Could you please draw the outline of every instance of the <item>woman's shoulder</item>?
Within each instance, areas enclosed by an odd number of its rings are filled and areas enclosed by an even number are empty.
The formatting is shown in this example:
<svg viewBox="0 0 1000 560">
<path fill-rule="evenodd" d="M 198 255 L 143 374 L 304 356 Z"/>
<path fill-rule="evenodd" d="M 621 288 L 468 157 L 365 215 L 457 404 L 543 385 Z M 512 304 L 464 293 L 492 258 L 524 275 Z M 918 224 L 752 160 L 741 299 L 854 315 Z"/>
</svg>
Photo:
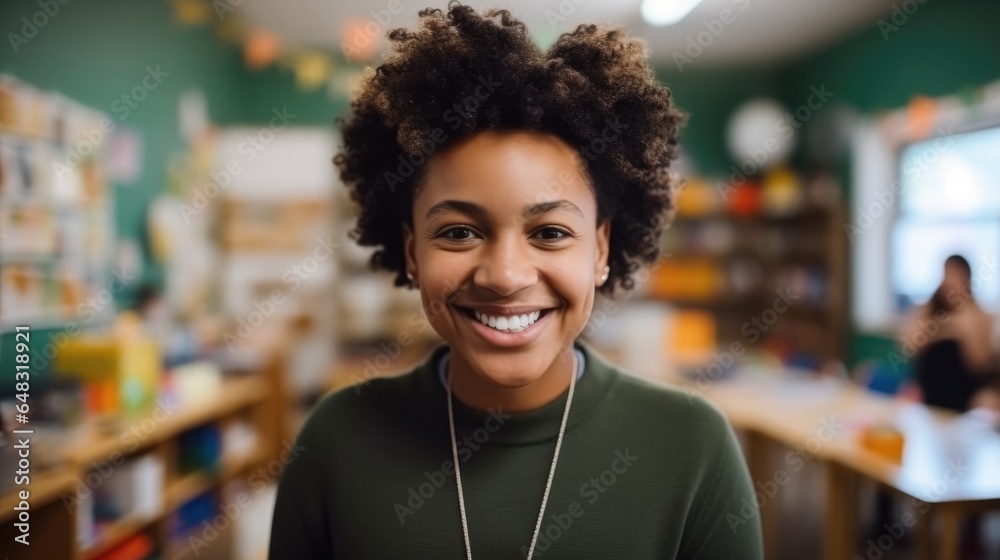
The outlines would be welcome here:
<svg viewBox="0 0 1000 560">
<path fill-rule="evenodd" d="M 638 419 L 645 423 L 653 422 L 661 426 L 681 428 L 694 439 L 703 438 L 714 439 L 726 434 L 729 429 L 729 423 L 723 413 L 706 399 L 701 391 L 694 387 L 683 387 L 666 381 L 640 376 L 618 366 L 610 365 L 616 372 L 616 386 L 612 405 L 626 411 L 628 415 Z"/>
<path fill-rule="evenodd" d="M 700 390 L 694 387 L 683 387 L 663 381 L 639 376 L 619 368 L 615 368 L 619 373 L 609 399 L 608 408 L 602 415 L 603 424 L 615 426 L 615 431 L 627 434 L 646 455 L 651 456 L 651 463 L 664 465 L 689 487 L 699 488 L 709 485 L 720 468 L 727 473 L 740 469 L 743 461 L 735 433 L 728 420 L 718 408 L 709 402 Z M 674 459 L 680 450 L 686 459 L 679 465 Z"/>
<path fill-rule="evenodd" d="M 375 405 L 391 406 L 394 402 L 402 402 L 408 399 L 416 389 L 414 383 L 414 376 L 418 367 L 415 367 L 397 374 L 365 378 L 357 377 L 352 378 L 349 383 L 325 394 L 317 403 L 315 407 L 316 412 L 334 413 L 351 411 L 356 407 L 369 408 Z"/>
<path fill-rule="evenodd" d="M 622 380 L 625 390 L 631 393 L 633 398 L 647 400 L 657 405 L 666 412 L 673 414 L 681 414 L 686 417 L 695 416 L 713 420 L 724 419 L 722 413 L 704 397 L 703 392 L 694 387 L 678 385 L 670 382 L 646 378 L 623 371 Z"/>
<path fill-rule="evenodd" d="M 359 378 L 326 393 L 311 407 L 303 427 L 304 432 L 314 431 L 333 436 L 338 430 L 357 430 L 359 426 L 368 426 L 381 418 L 403 412 L 412 404 L 416 391 L 415 374 L 417 367 L 400 374 L 382 377 Z"/>
</svg>

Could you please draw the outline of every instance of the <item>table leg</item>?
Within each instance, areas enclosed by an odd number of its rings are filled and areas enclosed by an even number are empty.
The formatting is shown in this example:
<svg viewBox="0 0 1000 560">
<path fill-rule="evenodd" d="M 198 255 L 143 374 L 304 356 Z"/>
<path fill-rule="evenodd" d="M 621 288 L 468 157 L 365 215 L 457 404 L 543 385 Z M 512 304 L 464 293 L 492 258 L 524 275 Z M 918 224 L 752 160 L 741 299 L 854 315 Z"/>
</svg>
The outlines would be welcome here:
<svg viewBox="0 0 1000 560">
<path fill-rule="evenodd" d="M 857 515 L 858 502 L 857 495 L 857 475 L 851 470 L 833 461 L 826 461 L 826 501 L 824 547 L 823 556 L 824 560 L 842 560 L 852 558 L 858 553 L 857 548 L 858 544 Z"/>
<path fill-rule="evenodd" d="M 932 551 L 934 542 L 933 537 L 934 524 L 933 521 L 936 510 L 932 505 L 920 503 L 916 511 L 916 523 L 914 529 L 915 536 L 914 543 L 917 560 L 932 560 Z M 921 507 L 927 507 L 926 511 L 921 512 Z"/>
<path fill-rule="evenodd" d="M 938 557 L 941 560 L 959 560 L 961 541 L 961 532 L 964 516 L 959 506 L 952 504 L 941 504 L 938 509 L 941 528 Z"/>
<path fill-rule="evenodd" d="M 748 467 L 756 490 L 767 487 L 767 482 L 773 480 L 775 472 L 772 456 L 774 449 L 774 444 L 769 438 L 750 429 L 746 434 Z M 758 510 L 761 522 L 765 557 L 772 560 L 779 558 L 779 545 L 780 508 L 777 503 L 778 495 L 762 497 L 767 500 Z"/>
</svg>

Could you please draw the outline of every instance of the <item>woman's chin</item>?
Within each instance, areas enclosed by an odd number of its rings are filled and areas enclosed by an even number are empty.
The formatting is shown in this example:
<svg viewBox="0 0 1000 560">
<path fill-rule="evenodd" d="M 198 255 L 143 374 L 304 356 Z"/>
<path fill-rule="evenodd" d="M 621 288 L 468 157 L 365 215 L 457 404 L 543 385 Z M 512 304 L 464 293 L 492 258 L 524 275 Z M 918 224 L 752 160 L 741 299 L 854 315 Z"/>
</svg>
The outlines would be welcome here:
<svg viewBox="0 0 1000 560">
<path fill-rule="evenodd" d="M 544 352 L 533 351 L 529 352 L 496 354 L 492 353 L 478 353 L 474 351 L 469 353 L 463 352 L 471 369 L 477 373 L 480 378 L 495 387 L 509 389 L 516 389 L 528 386 L 540 380 L 552 365 L 554 356 Z"/>
<path fill-rule="evenodd" d="M 537 381 L 541 376 L 536 372 L 530 374 L 524 370 L 519 368 L 515 370 L 506 368 L 485 368 L 479 371 L 479 375 L 484 379 L 490 383 L 504 388 L 513 389 L 527 386 Z"/>
</svg>

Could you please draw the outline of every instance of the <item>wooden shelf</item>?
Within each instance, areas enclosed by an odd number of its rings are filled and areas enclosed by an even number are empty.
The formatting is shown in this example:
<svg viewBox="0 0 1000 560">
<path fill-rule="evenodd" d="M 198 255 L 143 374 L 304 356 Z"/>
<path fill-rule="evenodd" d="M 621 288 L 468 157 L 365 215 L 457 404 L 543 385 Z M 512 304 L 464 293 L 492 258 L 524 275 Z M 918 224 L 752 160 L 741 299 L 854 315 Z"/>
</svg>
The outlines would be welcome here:
<svg viewBox="0 0 1000 560">
<path fill-rule="evenodd" d="M 222 481 L 227 481 L 237 476 L 248 468 L 259 463 L 265 459 L 267 455 L 265 451 L 258 445 L 253 451 L 241 457 L 223 459 L 222 476 Z"/>
<path fill-rule="evenodd" d="M 110 455 L 116 451 L 125 455 L 139 452 L 194 427 L 206 424 L 239 411 L 248 406 L 261 402 L 267 395 L 267 389 L 263 381 L 255 377 L 226 381 L 220 391 L 220 399 L 196 404 L 179 411 L 157 426 L 152 433 L 133 449 L 125 449 L 121 438 L 110 435 L 95 437 L 87 443 L 80 444 L 73 452 L 73 461 L 85 468 L 93 461 L 107 460 Z M 196 471 L 182 476 L 168 485 L 164 492 L 161 511 L 155 516 L 148 518 L 130 515 L 107 527 L 93 544 L 84 551 L 84 559 L 95 558 L 133 535 L 166 518 L 186 502 L 217 487 L 223 479 L 219 474 L 208 471 Z M 234 472 L 267 456 L 267 448 L 259 447 L 251 454 L 225 467 L 226 472 Z M 76 479 L 69 476 L 69 489 Z"/>
<path fill-rule="evenodd" d="M 98 536 L 89 547 L 83 550 L 83 556 L 84 560 L 95 558 L 156 522 L 156 517 L 145 518 L 134 515 L 129 515 L 107 526 Z"/>
<path fill-rule="evenodd" d="M 98 421 L 93 419 L 81 437 L 73 438 L 61 467 L 55 470 L 33 473 L 29 489 L 33 532 L 46 536 L 44 541 L 31 543 L 47 558 L 64 558 L 72 560 L 92 560 L 121 545 L 140 533 L 147 534 L 162 552 L 171 540 L 168 531 L 169 519 L 184 503 L 205 493 L 217 494 L 228 481 L 277 456 L 283 443 L 292 436 L 286 431 L 289 411 L 284 386 L 287 362 L 287 339 L 276 336 L 271 340 L 256 345 L 266 356 L 252 375 L 226 379 L 217 393 L 210 398 L 175 409 L 163 406 L 168 415 L 159 414 L 160 421 L 151 426 L 152 410 L 119 423 L 113 430 L 98 431 Z M 163 461 L 164 471 L 160 508 L 148 515 L 127 514 L 115 521 L 104 524 L 97 535 L 85 535 L 89 541 L 84 547 L 77 532 L 81 512 L 62 505 L 63 496 L 72 495 L 90 471 L 105 462 L 121 465 L 119 457 L 153 454 Z M 239 457 L 221 456 L 219 467 L 181 475 L 177 473 L 179 436 L 190 429 L 215 424 L 222 428 L 236 418 L 250 422 L 259 437 L 250 453 Z M 0 496 L 0 530 L 6 540 L 16 535 L 14 510 L 21 487 Z M 220 552 L 215 557 L 228 557 L 233 543 L 221 539 L 211 545 Z M 170 557 L 193 557 L 188 548 L 183 547 Z M 128 436 L 145 419 L 145 429 Z"/>
<path fill-rule="evenodd" d="M 761 297 L 759 293 L 750 293 L 738 298 L 729 297 L 715 298 L 680 298 L 656 295 L 657 294 L 642 294 L 641 299 L 646 301 L 668 303 L 679 307 L 688 308 L 704 308 L 714 310 L 721 310 L 726 311 L 752 309 L 758 307 Z"/>
<path fill-rule="evenodd" d="M 62 495 L 67 492 L 72 492 L 77 481 L 72 470 L 68 469 L 60 469 L 31 475 L 28 487 L 29 495 L 28 501 L 33 512 L 52 502 L 59 500 Z M 0 524 L 4 524 L 15 518 L 15 512 L 13 508 L 20 502 L 19 493 L 25 487 L 17 486 L 11 491 L 0 496 Z"/>
<path fill-rule="evenodd" d="M 198 471 L 183 476 L 168 486 L 164 494 L 163 515 L 168 515 L 186 502 L 206 492 L 218 484 L 219 480 L 218 474 L 205 471 Z"/>
<path fill-rule="evenodd" d="M 0 135 L 7 136 L 13 136 L 23 140 L 28 140 L 38 142 L 54 142 L 54 140 L 42 134 L 28 132 L 23 130 L 15 129 L 4 125 L 0 125 Z"/>
<path fill-rule="evenodd" d="M 219 482 L 218 476 L 205 472 L 196 472 L 187 475 L 172 483 L 165 491 L 163 504 L 159 513 L 151 517 L 144 517 L 136 515 L 128 515 L 106 527 L 99 535 L 92 545 L 84 550 L 84 559 L 94 558 L 165 518 L 186 502 L 214 488 Z"/>
<path fill-rule="evenodd" d="M 87 437 L 68 452 L 67 457 L 70 462 L 79 465 L 86 466 L 94 462 L 106 461 L 116 452 L 123 456 L 130 455 L 143 450 L 192 428 L 203 425 L 262 401 L 267 395 L 267 387 L 264 381 L 256 376 L 225 381 L 219 391 L 218 399 L 202 401 L 185 407 L 171 414 L 148 433 L 144 433 L 141 439 L 129 436 L 129 429 L 110 434 L 97 434 Z M 132 419 L 140 422 L 152 417 L 147 415 Z"/>
<path fill-rule="evenodd" d="M 746 224 L 762 223 L 767 224 L 798 221 L 827 219 L 838 211 L 836 207 L 830 208 L 819 206 L 809 206 L 796 211 L 785 214 L 770 214 L 764 213 L 748 216 L 744 216 L 720 212 L 715 212 L 699 215 L 685 215 L 679 214 L 674 217 L 672 224 L 691 224 L 709 221 L 725 221 L 733 223 Z"/>
</svg>

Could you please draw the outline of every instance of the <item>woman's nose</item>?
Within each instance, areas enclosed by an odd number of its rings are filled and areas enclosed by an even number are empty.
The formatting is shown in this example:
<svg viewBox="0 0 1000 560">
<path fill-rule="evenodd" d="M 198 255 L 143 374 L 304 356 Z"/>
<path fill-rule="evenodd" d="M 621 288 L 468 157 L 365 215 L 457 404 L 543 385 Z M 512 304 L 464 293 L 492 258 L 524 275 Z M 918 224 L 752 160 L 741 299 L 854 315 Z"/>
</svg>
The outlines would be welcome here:
<svg viewBox="0 0 1000 560">
<path fill-rule="evenodd" d="M 528 254 L 530 247 L 522 240 L 515 239 L 511 238 L 493 240 L 486 251 L 482 253 L 483 259 L 477 266 L 473 279 L 477 286 L 489 289 L 503 296 L 511 295 L 522 289 L 533 285 L 537 280 L 537 271 L 533 262 Z"/>
</svg>

